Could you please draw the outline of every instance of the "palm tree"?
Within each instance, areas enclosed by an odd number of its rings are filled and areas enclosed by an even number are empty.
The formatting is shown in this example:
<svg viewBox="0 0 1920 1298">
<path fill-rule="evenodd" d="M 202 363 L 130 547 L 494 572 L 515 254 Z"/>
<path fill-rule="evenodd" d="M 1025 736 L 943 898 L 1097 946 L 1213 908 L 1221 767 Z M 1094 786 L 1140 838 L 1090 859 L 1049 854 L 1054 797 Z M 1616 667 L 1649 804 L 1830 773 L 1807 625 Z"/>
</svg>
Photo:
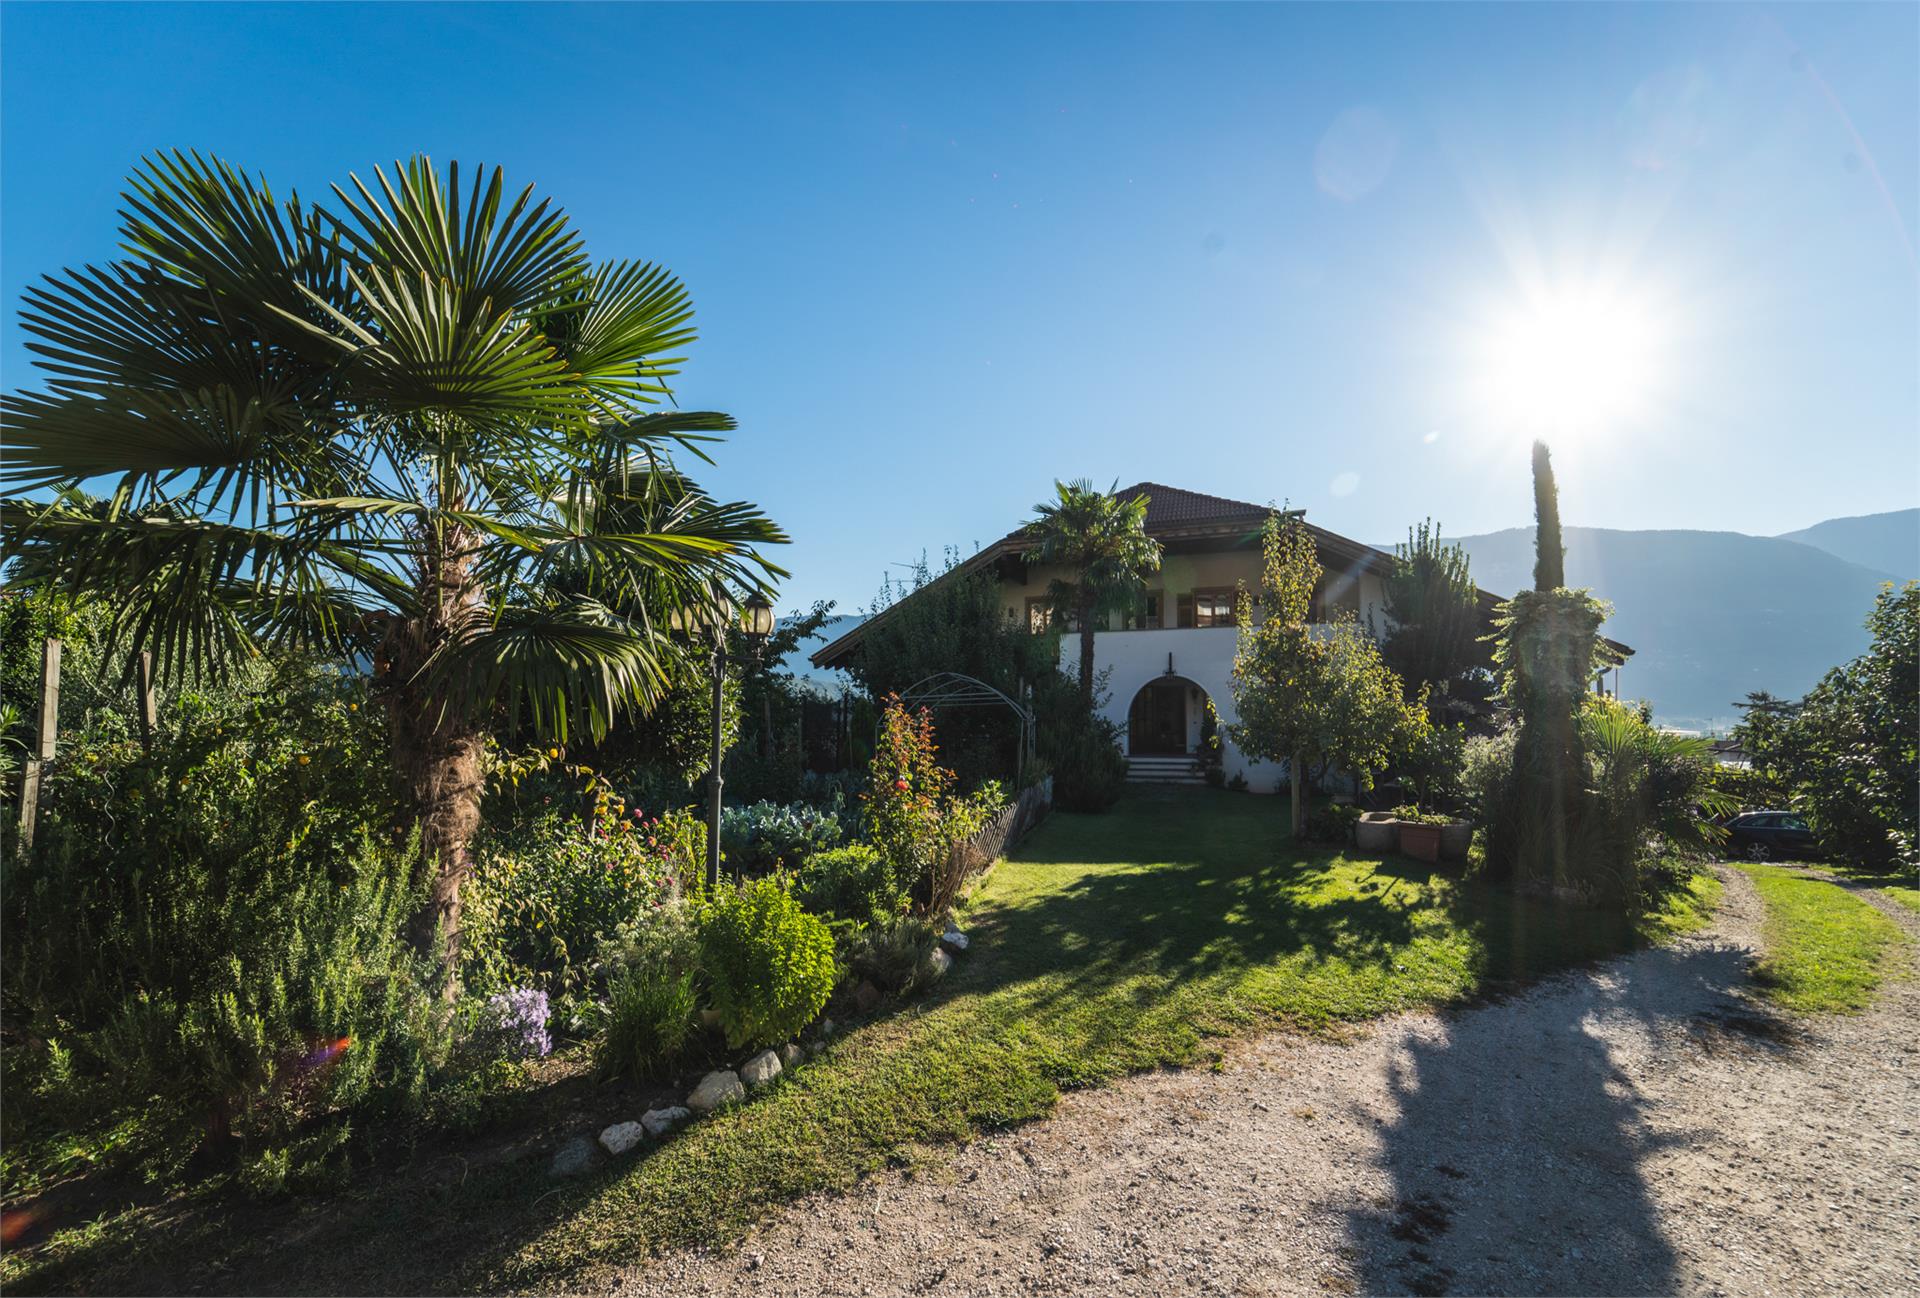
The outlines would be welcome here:
<svg viewBox="0 0 1920 1298">
<path fill-rule="evenodd" d="M 174 152 L 145 159 L 124 194 L 123 261 L 52 276 L 28 292 L 22 318 L 47 386 L 5 398 L 0 550 L 15 580 L 110 597 L 118 612 L 115 651 L 151 649 L 168 672 L 213 672 L 262 648 L 299 647 L 346 655 L 368 666 L 390 713 L 394 766 L 417 807 L 431 884 L 419 931 L 452 983 L 460 942 L 460 892 L 482 803 L 484 739 L 495 720 L 528 720 L 544 738 L 603 733 L 620 708 L 650 706 L 675 680 L 690 652 L 667 633 L 669 614 L 712 613 L 782 574 L 758 550 L 786 537 L 752 505 L 716 503 L 673 468 L 672 456 L 734 426 L 725 414 L 656 409 L 691 332 L 689 295 L 669 273 L 641 262 L 591 263 L 564 214 L 528 189 L 511 196 L 498 169 L 477 171 L 465 191 L 457 163 L 440 177 L 424 157 L 334 190 L 333 208 L 283 199 L 227 163 Z"/>
<path fill-rule="evenodd" d="M 1093 702 L 1095 617 L 1108 611 L 1133 609 L 1142 594 L 1145 576 L 1160 569 L 1162 547 L 1144 531 L 1149 498 L 1144 494 L 1122 499 L 1111 487 L 1107 493 L 1098 492 L 1087 479 L 1056 483 L 1056 499 L 1036 505 L 1036 516 L 1027 526 L 1027 532 L 1038 544 L 1026 554 L 1027 561 L 1065 567 L 1073 577 L 1053 579 L 1048 589 L 1056 612 L 1076 619 L 1080 641 L 1079 687 L 1083 703 L 1090 708 Z"/>
</svg>

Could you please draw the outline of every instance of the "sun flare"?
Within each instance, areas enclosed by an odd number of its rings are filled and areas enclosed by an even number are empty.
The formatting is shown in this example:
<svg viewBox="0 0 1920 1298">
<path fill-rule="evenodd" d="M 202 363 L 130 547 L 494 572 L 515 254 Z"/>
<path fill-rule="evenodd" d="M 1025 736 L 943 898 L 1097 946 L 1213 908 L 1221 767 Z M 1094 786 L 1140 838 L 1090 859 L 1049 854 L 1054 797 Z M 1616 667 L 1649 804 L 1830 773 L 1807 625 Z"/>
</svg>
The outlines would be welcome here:
<svg viewBox="0 0 1920 1298">
<path fill-rule="evenodd" d="M 1481 368 L 1485 412 L 1503 427 L 1524 435 L 1588 435 L 1639 420 L 1654 396 L 1660 379 L 1659 316 L 1643 301 L 1614 290 L 1579 284 L 1541 291 L 1508 308 L 1486 336 Z"/>
</svg>

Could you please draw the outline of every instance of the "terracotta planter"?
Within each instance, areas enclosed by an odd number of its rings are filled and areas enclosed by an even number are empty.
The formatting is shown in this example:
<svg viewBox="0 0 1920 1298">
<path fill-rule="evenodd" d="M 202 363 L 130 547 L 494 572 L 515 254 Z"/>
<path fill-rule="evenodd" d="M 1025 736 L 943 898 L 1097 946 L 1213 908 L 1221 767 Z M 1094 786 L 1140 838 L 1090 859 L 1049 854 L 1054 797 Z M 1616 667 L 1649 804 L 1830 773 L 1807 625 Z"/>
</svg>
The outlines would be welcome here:
<svg viewBox="0 0 1920 1298">
<path fill-rule="evenodd" d="M 1439 852 L 1442 858 L 1449 861 L 1463 861 L 1467 858 L 1473 827 L 1470 821 L 1455 821 L 1440 828 Z"/>
<path fill-rule="evenodd" d="M 1398 842 L 1398 822 L 1386 812 L 1368 812 L 1355 824 L 1355 835 L 1356 849 L 1362 852 L 1385 853 L 1396 850 Z"/>
<path fill-rule="evenodd" d="M 1441 839 L 1441 827 L 1437 825 L 1427 825 L 1401 821 L 1398 826 L 1399 834 L 1399 848 L 1402 853 L 1417 860 L 1433 863 L 1438 861 Z"/>
</svg>

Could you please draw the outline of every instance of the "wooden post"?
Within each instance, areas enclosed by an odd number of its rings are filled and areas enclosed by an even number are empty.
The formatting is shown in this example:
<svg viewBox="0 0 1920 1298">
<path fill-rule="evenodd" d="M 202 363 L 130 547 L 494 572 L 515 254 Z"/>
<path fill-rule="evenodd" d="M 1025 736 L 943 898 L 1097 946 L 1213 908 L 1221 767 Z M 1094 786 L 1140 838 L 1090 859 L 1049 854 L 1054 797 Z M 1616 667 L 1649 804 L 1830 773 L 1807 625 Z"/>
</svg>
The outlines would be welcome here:
<svg viewBox="0 0 1920 1298">
<path fill-rule="evenodd" d="M 153 684 L 151 651 L 143 651 L 139 657 L 137 672 L 138 717 L 143 747 L 150 755 L 157 724 L 157 712 Z"/>
<path fill-rule="evenodd" d="M 19 822 L 20 844 L 23 851 L 31 847 L 34 835 L 43 768 L 56 752 L 61 644 L 58 639 L 49 638 L 44 641 L 41 698 L 35 749 L 23 768 Z"/>
</svg>

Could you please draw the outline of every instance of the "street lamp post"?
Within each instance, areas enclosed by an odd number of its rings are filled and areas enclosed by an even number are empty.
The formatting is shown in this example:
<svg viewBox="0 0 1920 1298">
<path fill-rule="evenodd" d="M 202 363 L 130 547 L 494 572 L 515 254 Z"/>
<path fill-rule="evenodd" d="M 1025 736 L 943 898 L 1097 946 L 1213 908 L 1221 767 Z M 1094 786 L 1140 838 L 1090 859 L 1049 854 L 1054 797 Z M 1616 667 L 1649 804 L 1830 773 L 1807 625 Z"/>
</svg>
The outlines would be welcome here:
<svg viewBox="0 0 1920 1298">
<path fill-rule="evenodd" d="M 728 660 L 727 636 L 735 609 L 730 601 L 723 600 L 711 624 L 713 643 L 710 656 L 711 676 L 709 803 L 708 810 L 706 879 L 709 890 L 717 888 L 720 875 L 724 740 L 724 684 Z M 757 651 L 773 630 L 774 614 L 771 604 L 756 595 L 739 612 L 739 627 Z"/>
</svg>

